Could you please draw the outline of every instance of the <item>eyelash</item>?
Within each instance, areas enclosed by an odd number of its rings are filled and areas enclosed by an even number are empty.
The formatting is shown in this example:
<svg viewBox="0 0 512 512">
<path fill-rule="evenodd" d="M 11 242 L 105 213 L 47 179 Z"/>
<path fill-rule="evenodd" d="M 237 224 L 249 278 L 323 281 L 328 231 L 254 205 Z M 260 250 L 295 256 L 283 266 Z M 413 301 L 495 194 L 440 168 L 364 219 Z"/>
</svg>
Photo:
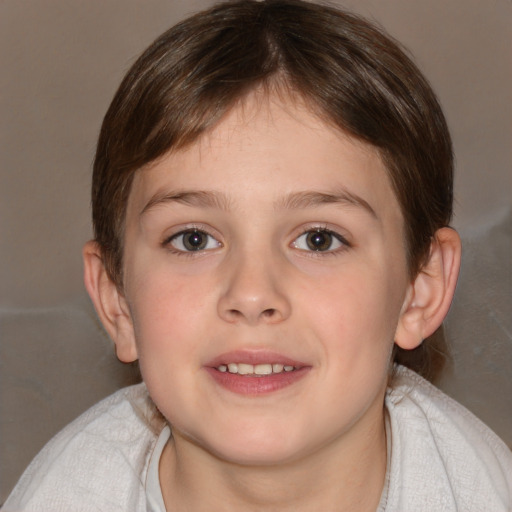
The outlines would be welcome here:
<svg viewBox="0 0 512 512">
<path fill-rule="evenodd" d="M 162 243 L 163 248 L 164 247 L 174 254 L 183 257 L 194 257 L 203 254 L 208 251 L 221 247 L 223 244 L 213 235 L 203 228 L 195 227 L 190 227 L 179 231 L 166 238 Z M 207 237 L 206 243 L 205 247 L 199 247 L 195 249 L 186 250 L 185 243 L 182 238 L 181 244 L 183 249 L 178 248 L 173 245 L 173 241 L 176 241 L 185 236 L 193 234 L 201 235 Z M 215 247 L 208 247 L 212 240 L 216 242 L 217 246 Z"/>
<path fill-rule="evenodd" d="M 315 227 L 311 227 L 305 228 L 299 236 L 295 238 L 291 245 L 309 257 L 316 257 L 335 256 L 351 248 L 352 246 L 347 240 L 346 238 L 337 232 L 330 229 L 324 226 L 319 226 Z M 300 238 L 315 234 L 326 234 L 332 237 L 331 246 L 333 242 L 337 242 L 341 245 L 333 249 L 329 247 L 325 250 L 303 249 L 297 246 L 297 242 Z"/>
<path fill-rule="evenodd" d="M 315 257 L 334 256 L 352 247 L 351 244 L 340 234 L 324 226 L 310 227 L 303 230 L 302 233 L 293 240 L 290 246 L 310 257 Z M 169 236 L 162 242 L 162 246 L 174 254 L 184 257 L 192 257 L 201 255 L 207 252 L 224 246 L 217 238 L 202 227 L 191 227 L 179 231 Z M 303 248 L 299 247 L 298 241 L 303 237 L 315 234 L 325 234 L 331 237 L 329 246 L 325 249 L 319 249 Z M 186 242 L 182 240 L 180 245 L 184 248 L 178 248 L 173 245 L 173 241 L 177 241 L 179 238 L 192 234 L 197 234 L 207 237 L 204 246 L 188 250 L 186 248 Z M 216 247 L 208 247 L 212 240 L 216 242 Z M 330 246 L 336 242 L 341 245 L 332 249 Z"/>
</svg>

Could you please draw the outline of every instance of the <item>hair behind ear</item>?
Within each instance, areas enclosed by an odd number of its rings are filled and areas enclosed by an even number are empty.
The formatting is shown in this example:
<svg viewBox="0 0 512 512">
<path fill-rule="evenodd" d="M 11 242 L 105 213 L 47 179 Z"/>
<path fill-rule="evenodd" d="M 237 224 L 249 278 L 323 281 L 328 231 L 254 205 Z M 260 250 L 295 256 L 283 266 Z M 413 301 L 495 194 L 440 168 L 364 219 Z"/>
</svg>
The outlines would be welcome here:
<svg viewBox="0 0 512 512">
<path fill-rule="evenodd" d="M 409 368 L 431 382 L 436 382 L 444 369 L 452 360 L 452 356 L 443 324 L 435 332 L 421 343 L 417 348 L 410 350 L 403 349 L 397 345 L 394 345 L 392 358 L 393 362 Z"/>
</svg>

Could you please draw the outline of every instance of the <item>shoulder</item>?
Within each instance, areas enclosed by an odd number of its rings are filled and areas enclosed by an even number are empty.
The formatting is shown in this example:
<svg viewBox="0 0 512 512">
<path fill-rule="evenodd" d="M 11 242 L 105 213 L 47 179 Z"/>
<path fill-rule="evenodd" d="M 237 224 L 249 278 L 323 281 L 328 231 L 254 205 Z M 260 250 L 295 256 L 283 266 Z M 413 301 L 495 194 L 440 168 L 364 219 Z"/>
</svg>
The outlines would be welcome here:
<svg viewBox="0 0 512 512">
<path fill-rule="evenodd" d="M 123 389 L 106 398 L 84 413 L 54 437 L 32 461 L 3 507 L 5 511 L 18 510 L 59 511 L 112 510 L 141 510 L 145 501 L 144 491 L 145 475 L 152 450 L 163 423 L 144 386 L 140 384 Z"/>
<path fill-rule="evenodd" d="M 512 507 L 512 453 L 502 440 L 468 410 L 413 372 L 402 367 L 397 367 L 395 376 L 386 396 L 386 404 L 391 430 L 390 500 L 395 502 L 391 510 L 420 510 L 437 511 L 464 510 L 469 512 L 482 510 L 505 511 Z"/>
</svg>

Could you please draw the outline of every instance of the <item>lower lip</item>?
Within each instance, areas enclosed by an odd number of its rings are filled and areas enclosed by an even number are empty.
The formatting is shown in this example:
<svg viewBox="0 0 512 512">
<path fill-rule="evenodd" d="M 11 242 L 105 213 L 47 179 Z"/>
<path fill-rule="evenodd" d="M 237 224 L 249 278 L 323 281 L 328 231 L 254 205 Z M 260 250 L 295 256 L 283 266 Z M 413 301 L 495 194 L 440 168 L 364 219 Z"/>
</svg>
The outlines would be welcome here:
<svg viewBox="0 0 512 512">
<path fill-rule="evenodd" d="M 304 367 L 288 372 L 284 372 L 262 376 L 253 376 L 234 374 L 227 372 L 221 372 L 214 368 L 206 368 L 211 377 L 222 387 L 232 392 L 243 395 L 259 395 L 272 393 L 293 385 L 304 378 L 310 370 L 310 367 Z"/>
</svg>

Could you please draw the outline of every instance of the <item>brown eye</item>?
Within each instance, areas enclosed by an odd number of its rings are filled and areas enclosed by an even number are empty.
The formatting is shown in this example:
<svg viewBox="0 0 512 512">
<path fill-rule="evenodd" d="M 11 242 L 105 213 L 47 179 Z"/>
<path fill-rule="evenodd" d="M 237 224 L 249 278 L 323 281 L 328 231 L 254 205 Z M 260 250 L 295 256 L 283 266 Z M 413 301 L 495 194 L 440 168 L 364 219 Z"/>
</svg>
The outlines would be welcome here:
<svg viewBox="0 0 512 512">
<path fill-rule="evenodd" d="M 309 249 L 315 251 L 325 251 L 330 249 L 333 241 L 333 237 L 331 233 L 324 231 L 316 231 L 307 233 L 306 239 L 306 243 Z"/>
<path fill-rule="evenodd" d="M 195 230 L 189 230 L 183 231 L 172 236 L 169 241 L 170 245 L 179 251 L 186 252 L 193 252 L 217 248 L 221 245 L 215 238 L 203 231 L 193 229 Z"/>
<path fill-rule="evenodd" d="M 334 251 L 348 245 L 348 243 L 338 234 L 326 229 L 314 229 L 304 233 L 293 242 L 292 246 L 298 249 L 306 251 L 323 252 Z"/>
<path fill-rule="evenodd" d="M 198 231 L 193 231 L 183 235 L 183 244 L 186 249 L 192 251 L 200 250 L 205 248 L 207 244 L 207 235 Z"/>
</svg>

